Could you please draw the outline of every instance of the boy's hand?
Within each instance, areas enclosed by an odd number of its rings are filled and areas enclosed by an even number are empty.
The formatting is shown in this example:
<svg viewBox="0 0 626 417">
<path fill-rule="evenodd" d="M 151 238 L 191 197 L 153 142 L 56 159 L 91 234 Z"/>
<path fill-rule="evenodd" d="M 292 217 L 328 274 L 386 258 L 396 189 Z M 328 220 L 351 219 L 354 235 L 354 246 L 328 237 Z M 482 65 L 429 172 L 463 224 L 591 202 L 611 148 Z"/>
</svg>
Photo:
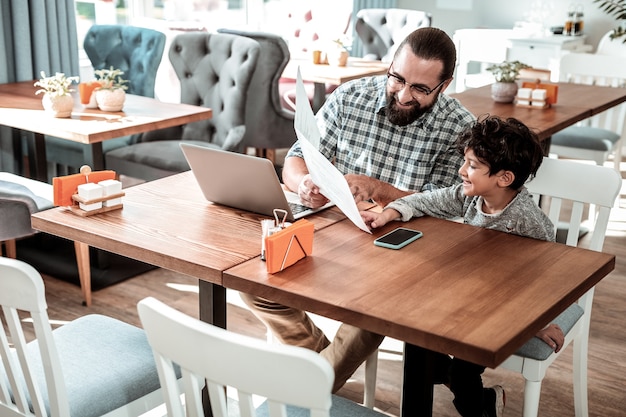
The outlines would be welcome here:
<svg viewBox="0 0 626 417">
<path fill-rule="evenodd" d="M 547 344 L 556 352 L 560 351 L 564 343 L 564 334 L 560 327 L 556 324 L 552 323 L 545 328 L 539 331 L 536 336 Z"/>
<path fill-rule="evenodd" d="M 380 227 L 384 226 L 387 222 L 384 216 L 380 213 L 375 212 L 371 211 L 360 211 L 361 216 L 367 226 L 371 229 Z"/>
</svg>

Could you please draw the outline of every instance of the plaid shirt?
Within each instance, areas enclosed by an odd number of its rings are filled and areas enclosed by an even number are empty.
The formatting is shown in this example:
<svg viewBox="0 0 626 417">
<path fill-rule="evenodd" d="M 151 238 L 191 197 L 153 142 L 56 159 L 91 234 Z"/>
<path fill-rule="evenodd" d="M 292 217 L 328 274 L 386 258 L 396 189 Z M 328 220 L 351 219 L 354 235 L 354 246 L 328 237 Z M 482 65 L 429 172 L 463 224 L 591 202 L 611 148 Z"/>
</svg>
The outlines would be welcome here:
<svg viewBox="0 0 626 417">
<path fill-rule="evenodd" d="M 320 152 L 336 165 L 338 170 L 344 174 L 352 173 L 366 175 L 386 182 L 401 190 L 408 191 L 428 191 L 458 183 L 459 179 L 458 170 L 462 164 L 463 159 L 456 149 L 455 143 L 461 131 L 476 118 L 455 99 L 440 94 L 432 111 L 407 126 L 398 126 L 390 123 L 385 115 L 386 97 L 386 76 L 362 78 L 343 84 L 334 91 L 317 114 L 316 118 L 321 137 Z M 295 142 L 286 157 L 297 156 L 303 158 L 299 143 Z"/>
</svg>

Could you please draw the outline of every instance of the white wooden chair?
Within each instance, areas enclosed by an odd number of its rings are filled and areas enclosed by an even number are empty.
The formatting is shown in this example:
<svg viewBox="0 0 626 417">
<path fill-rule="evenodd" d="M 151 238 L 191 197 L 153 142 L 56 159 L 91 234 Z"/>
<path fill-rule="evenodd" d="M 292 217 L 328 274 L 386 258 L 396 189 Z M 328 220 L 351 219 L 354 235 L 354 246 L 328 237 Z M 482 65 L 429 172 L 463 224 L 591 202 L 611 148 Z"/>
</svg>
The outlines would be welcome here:
<svg viewBox="0 0 626 417">
<path fill-rule="evenodd" d="M 48 318 L 44 284 L 40 274 L 31 266 L 19 260 L 0 257 L 0 298 L 5 326 L 0 327 L 0 415 L 12 417 L 24 416 L 51 417 L 94 417 L 98 416 L 117 417 L 135 417 L 158 406 L 163 403 L 156 367 L 144 332 L 136 327 L 111 318 L 99 315 L 88 315 L 68 323 L 53 331 Z M 24 328 L 33 326 L 37 340 L 27 343 Z"/>
<path fill-rule="evenodd" d="M 609 38 L 613 34 L 613 30 L 610 30 L 602 37 L 598 44 L 596 52 L 597 54 L 610 55 L 615 55 L 619 56 L 626 57 L 626 46 L 623 42 L 623 38 L 613 39 Z"/>
<path fill-rule="evenodd" d="M 626 134 L 625 122 L 626 116 L 626 103 L 623 103 L 554 134 L 551 139 L 550 153 L 561 157 L 594 161 L 598 165 L 602 165 L 608 160 L 610 155 L 614 155 L 614 167 L 618 172 L 620 167 L 622 148 Z M 624 65 L 624 57 L 614 55 L 569 53 L 563 56 L 560 62 L 560 81 L 618 88 L 626 88 L 626 65 Z"/>
<path fill-rule="evenodd" d="M 172 308 L 153 298 L 149 297 L 138 302 L 139 315 L 153 350 L 162 386 L 165 392 L 168 416 L 175 417 L 202 415 L 201 391 L 206 380 L 213 416 L 229 416 L 228 408 L 237 407 L 240 417 L 265 416 L 294 416 L 309 415 L 305 410 L 309 409 L 311 417 L 336 416 L 354 416 L 367 417 L 384 415 L 338 396 L 331 395 L 334 376 L 331 365 L 314 351 L 299 347 L 267 343 L 263 340 L 241 335 L 200 321 Z M 182 394 L 177 387 L 174 373 L 178 366 L 182 370 L 185 406 L 181 403 Z M 237 390 L 237 401 L 227 401 L 226 387 Z M 261 404 L 254 403 L 260 399 Z"/>
<path fill-rule="evenodd" d="M 597 215 L 590 231 L 588 250 L 602 251 L 610 213 L 622 184 L 621 176 L 613 169 L 579 162 L 545 158 L 535 178 L 526 185 L 532 194 L 550 197 L 549 208 L 549 216 L 554 225 L 558 224 L 563 202 L 572 206 L 567 232 L 566 245 L 577 246 L 579 241 L 579 231 L 583 218 L 584 205 L 589 204 L 596 205 Z M 587 355 L 591 310 L 594 292 L 593 287 L 574 304 L 564 311 L 555 321 L 565 333 L 565 344 L 559 353 L 555 353 L 544 343 L 537 338 L 531 339 L 512 356 L 505 360 L 501 367 L 522 373 L 525 379 L 523 417 L 537 417 L 542 381 L 548 368 L 573 341 L 573 378 L 575 413 L 576 417 L 588 417 L 587 384 Z"/>
</svg>

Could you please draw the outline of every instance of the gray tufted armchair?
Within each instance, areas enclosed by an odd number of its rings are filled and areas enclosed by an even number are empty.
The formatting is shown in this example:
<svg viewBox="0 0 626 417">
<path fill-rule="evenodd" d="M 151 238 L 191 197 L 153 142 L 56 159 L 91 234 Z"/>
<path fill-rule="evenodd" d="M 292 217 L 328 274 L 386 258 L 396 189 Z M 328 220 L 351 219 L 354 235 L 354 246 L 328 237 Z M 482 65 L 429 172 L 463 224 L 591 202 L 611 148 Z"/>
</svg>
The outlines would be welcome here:
<svg viewBox="0 0 626 417">
<path fill-rule="evenodd" d="M 2 256 L 2 246 L 5 246 L 6 257 L 16 258 L 16 239 L 26 237 L 37 233 L 31 226 L 31 214 L 53 207 L 53 192 L 52 185 L 22 177 L 8 172 L 0 172 L 0 256 Z"/>
<path fill-rule="evenodd" d="M 179 146 L 181 139 L 203 146 L 238 152 L 243 151 L 243 141 L 246 130 L 245 120 L 248 89 L 259 59 L 260 45 L 254 39 L 228 34 L 212 34 L 204 32 L 182 33 L 173 40 L 169 52 L 169 58 L 181 84 L 181 102 L 188 104 L 208 107 L 213 110 L 213 118 L 172 128 L 149 132 L 143 135 L 139 143 L 115 149 L 105 154 L 105 168 L 114 170 L 118 173 L 148 181 L 188 170 L 189 167 Z"/>
<path fill-rule="evenodd" d="M 219 29 L 217 32 L 249 37 L 260 43 L 261 53 L 248 92 L 248 97 L 246 107 L 246 130 L 243 141 L 243 146 L 255 148 L 258 156 L 264 156 L 276 163 L 274 155 L 276 149 L 289 148 L 296 140 L 294 125 L 295 113 L 284 108 L 281 103 L 279 84 L 282 73 L 290 58 L 290 52 L 284 39 L 279 35 L 268 33 L 243 31 L 227 29 Z"/>
<path fill-rule="evenodd" d="M 154 90 L 157 71 L 162 58 L 165 44 L 165 35 L 155 30 L 145 28 L 123 25 L 92 25 L 86 35 L 84 41 L 84 49 L 91 62 L 94 69 L 108 68 L 112 66 L 125 72 L 124 77 L 129 81 L 127 93 L 149 97 L 154 97 Z"/>
<path fill-rule="evenodd" d="M 86 35 L 84 41 L 84 48 L 94 69 L 108 68 L 112 66 L 125 72 L 123 77 L 129 81 L 127 93 L 149 97 L 154 97 L 154 89 L 157 71 L 162 59 L 166 38 L 165 34 L 155 30 L 145 28 L 123 25 L 92 25 Z M 46 137 L 46 150 L 47 160 L 63 167 L 64 171 L 58 174 L 77 172 L 86 161 L 85 155 L 90 145 L 82 144 L 54 137 Z M 136 141 L 138 136 L 126 136 L 106 141 L 102 144 L 104 153 L 115 148 L 127 145 Z"/>
<path fill-rule="evenodd" d="M 379 60 L 389 62 L 393 59 L 393 55 L 398 44 L 411 32 L 421 27 L 428 27 L 432 25 L 432 18 L 431 14 L 423 11 L 404 9 L 363 9 L 358 11 L 356 17 L 355 29 L 363 45 L 363 57 L 368 59 Z"/>
</svg>

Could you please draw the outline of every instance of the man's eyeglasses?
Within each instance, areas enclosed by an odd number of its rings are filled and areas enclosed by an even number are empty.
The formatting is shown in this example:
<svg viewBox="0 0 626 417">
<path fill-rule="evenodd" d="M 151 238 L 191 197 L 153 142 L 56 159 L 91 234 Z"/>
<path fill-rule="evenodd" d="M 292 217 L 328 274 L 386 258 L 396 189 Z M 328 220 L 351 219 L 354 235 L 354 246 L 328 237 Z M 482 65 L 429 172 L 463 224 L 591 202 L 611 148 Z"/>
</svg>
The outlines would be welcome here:
<svg viewBox="0 0 626 417">
<path fill-rule="evenodd" d="M 430 95 L 444 84 L 446 80 L 441 81 L 438 85 L 431 89 L 425 86 L 416 84 L 410 84 L 403 78 L 398 75 L 391 72 L 391 66 L 387 73 L 388 81 L 389 85 L 397 89 L 402 89 L 408 85 L 412 97 L 416 100 L 422 99 L 425 97 Z"/>
</svg>

